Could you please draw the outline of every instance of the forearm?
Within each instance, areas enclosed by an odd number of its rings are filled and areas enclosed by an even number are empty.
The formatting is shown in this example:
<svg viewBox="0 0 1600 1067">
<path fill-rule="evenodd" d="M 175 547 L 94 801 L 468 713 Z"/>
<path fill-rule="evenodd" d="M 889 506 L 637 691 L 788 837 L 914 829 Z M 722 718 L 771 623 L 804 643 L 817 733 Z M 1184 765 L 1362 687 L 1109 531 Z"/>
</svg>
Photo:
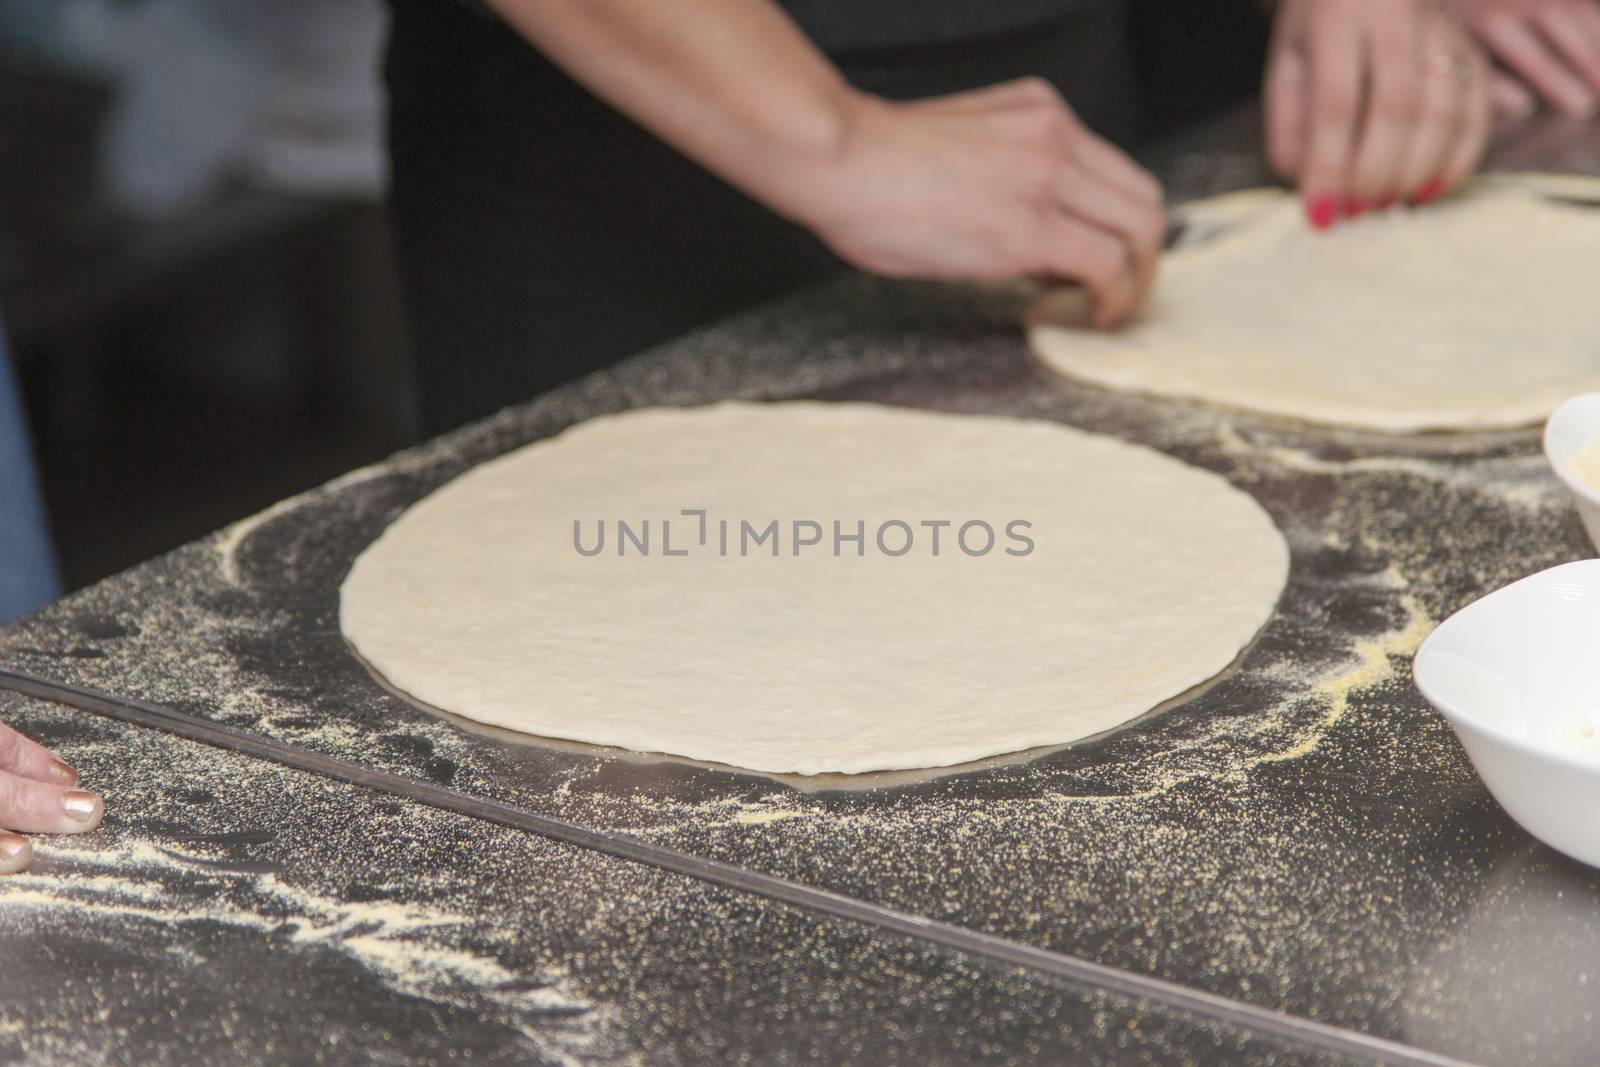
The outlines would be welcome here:
<svg viewBox="0 0 1600 1067">
<path fill-rule="evenodd" d="M 894 276 L 967 279 L 1029 276 L 1080 281 L 1092 292 L 1096 324 L 1112 325 L 1130 314 L 1151 285 L 1164 226 L 1159 185 L 1126 157 L 1082 126 L 1051 84 L 1027 78 L 943 97 L 894 104 L 854 90 L 771 0 L 487 0 L 501 16 L 585 86 L 695 161 L 802 226 L 853 267 Z"/>
<path fill-rule="evenodd" d="M 782 213 L 796 215 L 811 177 L 839 153 L 855 95 L 830 63 L 771 0 L 696 0 L 686 3 L 664 3 L 659 0 L 487 0 L 504 19 L 586 87 L 698 163 Z"/>
</svg>

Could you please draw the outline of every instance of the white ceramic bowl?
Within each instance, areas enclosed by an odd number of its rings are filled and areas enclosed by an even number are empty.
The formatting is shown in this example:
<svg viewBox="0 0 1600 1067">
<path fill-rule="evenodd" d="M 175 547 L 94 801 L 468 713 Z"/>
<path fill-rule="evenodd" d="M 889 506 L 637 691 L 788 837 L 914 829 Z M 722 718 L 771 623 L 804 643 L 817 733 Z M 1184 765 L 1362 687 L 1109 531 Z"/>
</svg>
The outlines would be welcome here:
<svg viewBox="0 0 1600 1067">
<path fill-rule="evenodd" d="M 1600 558 L 1561 565 L 1520 580 L 1469 605 L 1442 623 L 1417 651 L 1412 668 L 1417 685 L 1429 702 L 1449 721 L 1490 791 L 1512 817 L 1543 842 L 1585 863 L 1600 867 L 1600 735 L 1584 737 L 1600 723 Z"/>
<path fill-rule="evenodd" d="M 1591 541 L 1600 550 L 1600 492 L 1578 479 L 1569 466 L 1574 457 L 1587 446 L 1600 440 L 1600 393 L 1588 393 L 1573 397 L 1558 407 L 1548 420 L 1544 434 L 1544 450 L 1549 463 L 1572 495 L 1581 519 Z"/>
</svg>

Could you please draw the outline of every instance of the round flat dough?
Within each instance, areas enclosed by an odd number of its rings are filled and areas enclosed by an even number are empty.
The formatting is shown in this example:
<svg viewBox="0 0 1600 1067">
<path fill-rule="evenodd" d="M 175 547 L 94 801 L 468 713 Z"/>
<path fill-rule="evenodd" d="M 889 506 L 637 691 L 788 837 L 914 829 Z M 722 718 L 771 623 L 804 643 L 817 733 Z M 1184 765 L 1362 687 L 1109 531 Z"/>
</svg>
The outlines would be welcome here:
<svg viewBox="0 0 1600 1067">
<path fill-rule="evenodd" d="M 1261 506 L 1221 478 L 1145 448 L 1042 421 L 945 415 L 864 404 L 728 404 L 698 409 L 649 409 L 596 419 L 477 467 L 411 508 L 358 558 L 342 588 L 341 627 L 356 649 L 399 690 L 473 720 L 535 734 L 781 772 L 809 774 L 935 767 L 1092 735 L 1124 722 L 1224 670 L 1268 618 L 1286 581 L 1287 547 Z M 648 556 L 635 544 L 649 519 Z M 607 525 L 603 552 L 595 550 L 600 519 Z M 776 539 L 753 542 L 776 519 Z M 618 541 L 619 518 L 635 537 Z"/>
<path fill-rule="evenodd" d="M 1392 432 L 1513 427 L 1538 422 L 1572 394 L 1600 388 L 1600 179 L 1525 175 L 1478 179 L 1461 194 L 1424 210 L 1377 213 L 1318 234 L 1310 229 L 1294 196 L 1280 190 L 1255 190 L 1184 206 L 1185 239 L 1165 256 L 1153 298 L 1138 319 L 1114 334 L 1086 329 L 1082 295 L 1066 290 L 1047 296 L 1033 312 L 1029 341 L 1047 366 L 1076 379 L 1124 391 L 1198 399 L 1313 422 Z M 1556 197 L 1595 201 L 1592 207 L 1560 202 Z"/>
</svg>

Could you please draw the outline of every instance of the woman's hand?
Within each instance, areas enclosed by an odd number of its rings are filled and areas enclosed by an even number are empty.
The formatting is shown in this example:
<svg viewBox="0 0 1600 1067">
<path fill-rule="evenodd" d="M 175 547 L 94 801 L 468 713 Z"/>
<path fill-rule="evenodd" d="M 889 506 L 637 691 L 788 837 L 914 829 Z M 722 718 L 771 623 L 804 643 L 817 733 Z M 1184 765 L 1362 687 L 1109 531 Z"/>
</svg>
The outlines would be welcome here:
<svg viewBox="0 0 1600 1067">
<path fill-rule="evenodd" d="M 82 833 L 96 828 L 101 820 L 104 805 L 97 795 L 77 788 L 79 775 L 45 748 L 0 723 L 0 874 L 16 873 L 28 867 L 32 857 L 31 845 L 21 833 Z"/>
<path fill-rule="evenodd" d="M 1353 217 L 1374 206 L 1384 208 L 1401 200 L 1425 205 L 1466 179 L 1482 159 L 1491 127 L 1487 64 L 1454 9 L 1441 0 L 1285 0 L 1279 12 L 1265 86 L 1268 155 L 1276 170 L 1298 184 L 1310 221 L 1319 228 L 1329 228 L 1341 215 Z"/>
<path fill-rule="evenodd" d="M 1117 324 L 1138 305 L 1151 283 L 1165 228 L 1158 185 L 1121 153 L 1085 129 L 1051 87 L 1036 78 L 917 103 L 893 104 L 855 91 L 773 0 L 728 0 L 691 4 L 650 3 L 639 0 L 487 0 L 490 6 L 577 80 L 687 156 L 769 207 L 811 229 L 844 258 L 865 269 L 901 276 L 979 279 L 1023 275 L 1080 282 L 1090 291 L 1099 325 Z"/>
<path fill-rule="evenodd" d="M 1541 98 L 1562 115 L 1572 118 L 1592 118 L 1600 107 L 1600 3 L 1595 0 L 1454 0 L 1474 33 L 1505 68 L 1493 73 L 1491 86 L 1495 109 L 1508 118 L 1523 117 L 1533 112 Z"/>
<path fill-rule="evenodd" d="M 960 94 L 904 104 L 858 95 L 848 107 L 837 152 L 800 181 L 792 184 L 793 201 L 774 205 L 813 230 L 842 257 L 860 268 L 891 276 L 977 279 L 1025 276 L 1082 283 L 1092 297 L 1096 325 L 1107 327 L 1122 321 L 1140 304 L 1152 284 L 1166 229 L 1159 184 L 1120 151 L 1085 128 L 1051 86 L 1041 80 L 1028 79 Z"/>
</svg>

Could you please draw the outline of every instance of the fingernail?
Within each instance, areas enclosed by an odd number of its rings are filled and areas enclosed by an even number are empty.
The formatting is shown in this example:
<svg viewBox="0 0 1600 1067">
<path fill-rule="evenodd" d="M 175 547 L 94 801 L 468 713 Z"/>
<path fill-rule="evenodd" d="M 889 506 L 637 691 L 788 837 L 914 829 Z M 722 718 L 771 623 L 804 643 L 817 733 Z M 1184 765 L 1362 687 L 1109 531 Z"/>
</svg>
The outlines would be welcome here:
<svg viewBox="0 0 1600 1067">
<path fill-rule="evenodd" d="M 1391 210 L 1396 204 L 1398 200 L 1398 195 L 1392 193 L 1383 197 L 1379 202 L 1378 206 L 1380 210 L 1385 211 Z"/>
<path fill-rule="evenodd" d="M 1345 216 L 1352 219 L 1357 218 L 1365 213 L 1368 206 L 1365 200 L 1358 198 L 1349 198 L 1344 202 L 1343 211 Z"/>
<path fill-rule="evenodd" d="M 27 841 L 23 838 L 12 835 L 0 836 L 0 862 L 14 861 L 24 853 L 28 846 Z"/>
<path fill-rule="evenodd" d="M 1416 192 L 1412 200 L 1415 205 L 1426 205 L 1437 199 L 1444 192 L 1444 184 L 1442 179 L 1433 179 Z"/>
<path fill-rule="evenodd" d="M 58 784 L 69 786 L 76 785 L 80 780 L 79 774 L 67 764 L 58 758 L 52 757 L 49 762 L 49 772 L 53 781 Z"/>
<path fill-rule="evenodd" d="M 81 790 L 71 790 L 62 795 L 62 809 L 67 816 L 77 822 L 86 823 L 94 821 L 100 809 L 99 799 L 95 794 Z"/>
<path fill-rule="evenodd" d="M 1313 201 L 1308 205 L 1307 212 L 1309 220 L 1314 227 L 1319 230 L 1328 230 L 1336 220 L 1337 210 L 1334 200 L 1330 197 L 1322 197 Z"/>
</svg>

